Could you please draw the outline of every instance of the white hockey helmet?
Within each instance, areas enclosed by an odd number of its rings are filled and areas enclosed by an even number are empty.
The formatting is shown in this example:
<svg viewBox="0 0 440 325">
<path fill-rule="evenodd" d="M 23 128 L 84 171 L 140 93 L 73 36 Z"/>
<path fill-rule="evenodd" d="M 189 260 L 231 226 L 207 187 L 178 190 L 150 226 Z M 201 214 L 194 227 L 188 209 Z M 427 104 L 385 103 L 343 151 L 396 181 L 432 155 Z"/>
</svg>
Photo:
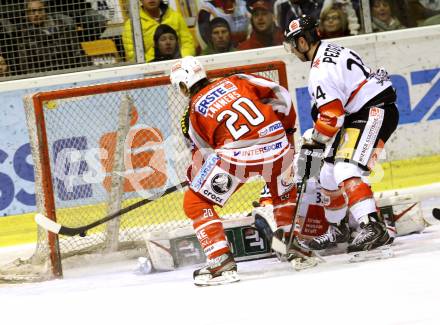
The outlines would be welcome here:
<svg viewBox="0 0 440 325">
<path fill-rule="evenodd" d="M 188 96 L 190 91 L 191 87 L 201 80 L 207 78 L 206 72 L 204 68 L 200 62 L 196 58 L 191 56 L 188 56 L 181 59 L 171 67 L 170 78 L 172 85 L 178 89 L 186 96 Z"/>
</svg>

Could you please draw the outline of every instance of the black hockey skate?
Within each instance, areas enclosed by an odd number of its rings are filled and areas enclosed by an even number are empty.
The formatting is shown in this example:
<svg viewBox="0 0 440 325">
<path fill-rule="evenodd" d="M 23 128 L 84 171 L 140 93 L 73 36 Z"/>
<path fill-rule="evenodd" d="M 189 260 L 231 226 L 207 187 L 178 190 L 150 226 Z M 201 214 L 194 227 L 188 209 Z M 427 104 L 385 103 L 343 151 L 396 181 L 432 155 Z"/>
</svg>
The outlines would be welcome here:
<svg viewBox="0 0 440 325">
<path fill-rule="evenodd" d="M 322 235 L 316 237 L 308 242 L 307 245 L 310 249 L 315 250 L 321 250 L 329 248 L 334 247 L 339 243 L 343 243 L 347 242 L 350 238 L 350 230 L 348 224 L 345 220 L 341 220 L 340 224 L 334 224 L 330 223 L 327 232 Z"/>
<path fill-rule="evenodd" d="M 365 221 L 360 222 L 360 231 L 352 241 L 349 245 L 347 249 L 348 252 L 354 252 L 371 250 L 376 248 L 390 243 L 390 237 L 386 227 L 384 223 L 380 221 L 376 213 L 374 212 L 365 217 Z"/>
<path fill-rule="evenodd" d="M 206 266 L 200 269 L 194 271 L 193 276 L 194 280 L 194 284 L 198 286 L 210 286 L 236 282 L 240 280 L 237 273 L 237 266 L 232 253 L 228 252 L 208 261 Z"/>
</svg>

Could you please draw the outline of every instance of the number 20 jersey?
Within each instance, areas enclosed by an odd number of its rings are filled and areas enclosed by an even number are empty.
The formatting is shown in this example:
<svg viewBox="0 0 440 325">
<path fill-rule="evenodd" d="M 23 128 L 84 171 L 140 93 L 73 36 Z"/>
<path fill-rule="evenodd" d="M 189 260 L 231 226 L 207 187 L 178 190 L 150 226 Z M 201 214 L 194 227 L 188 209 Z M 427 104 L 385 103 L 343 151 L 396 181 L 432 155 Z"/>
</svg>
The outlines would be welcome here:
<svg viewBox="0 0 440 325">
<path fill-rule="evenodd" d="M 284 155 L 290 147 L 285 130 L 294 127 L 296 118 L 290 95 L 286 89 L 272 81 L 255 75 L 245 74 L 238 74 L 218 79 L 202 89 L 192 98 L 190 106 L 190 118 L 189 135 L 197 148 L 213 148 L 219 157 L 233 164 L 254 165 L 273 161 Z"/>
<path fill-rule="evenodd" d="M 319 108 L 335 100 L 340 100 L 346 113 L 354 113 L 360 110 L 366 103 L 391 85 L 388 77 L 384 78 L 371 71 L 369 67 L 365 65 L 359 55 L 353 50 L 331 43 L 325 42 L 321 42 L 312 61 L 308 87 L 309 93 L 313 100 Z"/>
</svg>

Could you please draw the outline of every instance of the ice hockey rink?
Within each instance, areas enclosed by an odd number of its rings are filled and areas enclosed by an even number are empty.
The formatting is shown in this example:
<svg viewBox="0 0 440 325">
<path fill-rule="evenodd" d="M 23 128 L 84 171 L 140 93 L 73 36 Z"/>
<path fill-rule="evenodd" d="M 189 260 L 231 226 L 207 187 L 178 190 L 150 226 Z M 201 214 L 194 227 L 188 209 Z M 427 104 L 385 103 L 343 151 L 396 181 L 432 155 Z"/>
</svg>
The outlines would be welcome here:
<svg viewBox="0 0 440 325">
<path fill-rule="evenodd" d="M 440 220 L 431 219 L 432 223 L 421 232 L 397 237 L 393 245 L 394 257 L 351 264 L 349 254 L 324 256 L 326 262 L 309 269 L 296 272 L 289 263 L 281 263 L 275 258 L 270 258 L 238 263 L 240 282 L 216 287 L 197 287 L 193 284 L 192 273 L 197 266 L 190 266 L 173 271 L 148 274 L 139 273 L 137 259 L 108 263 L 96 258 L 90 265 L 74 268 L 64 268 L 64 278 L 42 282 L 10 284 L 0 283 L 0 325 L 142 325 L 373 325 L 440 325 Z M 439 27 L 428 27 L 347 38 L 341 41 L 342 45 L 352 47 L 364 55 L 372 65 L 389 67 L 398 83 L 402 101 L 402 123 L 384 166 L 388 168 L 384 181 L 397 187 L 383 187 L 399 190 L 403 188 L 439 182 L 440 150 L 440 126 L 438 93 L 439 77 Z M 56 88 L 68 89 L 82 85 L 119 82 L 157 73 L 165 63 L 123 66 L 112 70 L 100 69 L 95 72 L 83 71 L 67 77 L 55 79 L 23 81 L 20 89 L 15 81 L 2 86 L 9 96 L 1 97 L 4 107 L 21 114 L 2 115 L 3 143 L 14 142 L 6 152 L 9 159 L 1 162 L 1 175 L 9 171 L 16 191 L 12 197 L 22 191 L 33 193 L 33 183 L 17 176 L 14 169 L 16 153 L 29 142 L 22 96 L 35 91 L 50 91 Z M 301 101 L 295 100 L 298 107 L 309 109 L 309 100 L 300 96 L 305 89 L 309 66 L 287 57 L 283 46 L 250 52 L 233 64 L 228 62 L 236 53 L 227 53 L 217 61 L 208 56 L 200 58 L 213 68 L 264 62 L 283 59 L 287 64 L 292 91 Z M 0 247 L 0 266 L 17 258 L 25 258 L 35 251 L 34 245 Z M 91 127 L 82 125 L 75 134 L 60 135 L 59 139 L 81 136 L 88 137 L 90 146 L 102 137 L 105 131 L 95 132 L 97 123 L 92 119 L 87 119 L 93 123 Z M 422 203 L 424 214 L 430 214 L 433 208 L 440 208 L 440 190 L 436 190 L 437 199 Z"/>
<path fill-rule="evenodd" d="M 325 256 L 326 262 L 307 270 L 295 271 L 289 263 L 281 263 L 275 258 L 238 263 L 241 282 L 215 287 L 195 287 L 192 281 L 192 267 L 162 273 L 142 274 L 137 271 L 137 260 L 102 265 L 98 259 L 92 266 L 66 270 L 64 279 L 37 283 L 0 285 L 1 324 L 118 324 L 180 324 L 203 325 L 273 324 L 384 324 L 395 325 L 410 324 L 419 325 L 440 323 L 440 223 L 433 224 L 420 233 L 398 237 L 393 246 L 394 258 L 350 264 L 348 254 Z M 1 262 L 22 255 L 25 250 L 32 251 L 33 246 L 20 246 L 0 249 Z M 423 209 L 429 211 L 440 204 L 440 200 L 430 201 Z"/>
</svg>

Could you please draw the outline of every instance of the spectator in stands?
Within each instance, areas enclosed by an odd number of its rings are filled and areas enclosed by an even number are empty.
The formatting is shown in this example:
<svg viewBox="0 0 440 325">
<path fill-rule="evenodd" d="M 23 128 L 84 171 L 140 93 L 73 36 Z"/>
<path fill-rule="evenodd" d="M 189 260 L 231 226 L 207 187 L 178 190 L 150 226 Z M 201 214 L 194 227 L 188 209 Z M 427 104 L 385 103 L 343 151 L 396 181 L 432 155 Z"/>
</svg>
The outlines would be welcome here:
<svg viewBox="0 0 440 325">
<path fill-rule="evenodd" d="M 48 3 L 48 8 L 51 13 L 67 15 L 73 19 L 77 28 L 78 34 L 81 42 L 93 41 L 99 39 L 101 35 L 105 30 L 107 26 L 107 18 L 102 15 L 96 10 L 93 9 L 91 3 L 85 0 L 50 0 Z"/>
<path fill-rule="evenodd" d="M 283 31 L 287 29 L 289 23 L 293 20 L 300 17 L 301 15 L 306 14 L 313 17 L 318 22 L 320 14 L 323 4 L 324 0 L 276 0 L 274 6 L 274 12 L 276 19 L 277 24 Z"/>
<path fill-rule="evenodd" d="M 175 30 L 169 26 L 165 24 L 160 24 L 156 29 L 154 36 L 154 53 L 155 51 L 154 59 L 149 62 L 154 62 L 174 59 L 181 58 L 181 57 L 177 34 Z"/>
<path fill-rule="evenodd" d="M 32 73 L 73 68 L 89 65 L 90 61 L 83 53 L 80 46 L 74 22 L 70 17 L 60 14 L 48 14 L 43 0 L 25 0 L 25 21 L 19 32 L 22 39 L 19 45 L 19 68 L 21 73 Z"/>
<path fill-rule="evenodd" d="M 433 16 L 432 16 L 420 22 L 419 21 L 419 26 L 423 26 L 436 25 L 440 24 L 440 14 L 438 14 Z"/>
<path fill-rule="evenodd" d="M 361 13 L 360 10 L 360 0 L 324 0 L 323 7 L 322 5 L 321 14 L 325 10 L 331 7 L 341 9 L 345 14 L 347 18 L 348 29 L 350 35 L 359 35 L 361 27 L 360 22 Z"/>
<path fill-rule="evenodd" d="M 247 38 L 250 24 L 248 14 L 246 8 L 246 4 L 245 0 L 214 0 L 208 1 L 202 1 L 197 16 L 196 30 L 198 42 L 203 50 L 207 47 L 210 39 L 210 31 L 209 24 L 211 20 L 217 17 L 225 19 L 228 23 L 231 30 L 231 38 L 234 48 L 239 43 L 243 41 Z"/>
<path fill-rule="evenodd" d="M 247 5 L 251 15 L 252 32 L 247 40 L 239 44 L 238 49 L 241 50 L 253 49 L 278 45 L 283 44 L 284 37 L 283 32 L 280 28 L 276 26 L 274 19 L 273 8 L 273 0 L 250 0 Z"/>
<path fill-rule="evenodd" d="M 162 0 L 142 0 L 141 3 L 140 14 L 141 26 L 143 38 L 143 43 L 145 54 L 145 61 L 148 62 L 154 58 L 154 34 L 157 27 L 161 24 L 165 24 L 173 28 L 177 34 L 182 57 L 195 55 L 195 45 L 193 37 L 182 15 L 172 9 Z M 132 32 L 132 23 L 129 18 L 124 25 L 124 29 L 122 38 L 127 60 L 133 62 L 135 59 L 135 55 Z"/>
<path fill-rule="evenodd" d="M 438 24 L 440 23 L 440 0 L 407 0 L 407 10 L 412 19 L 410 26 L 420 26 Z"/>
<path fill-rule="evenodd" d="M 9 74 L 9 67 L 6 60 L 2 54 L 0 52 L 0 78 L 5 77 L 7 77 Z"/>
<path fill-rule="evenodd" d="M 231 38 L 231 30 L 229 25 L 227 21 L 221 17 L 217 17 L 210 21 L 209 27 L 210 35 L 208 42 L 208 46 L 202 51 L 202 55 L 204 55 L 220 53 L 236 51 L 236 50 L 233 46 Z"/>
<path fill-rule="evenodd" d="M 12 23 L 9 18 L 7 14 L 10 7 L 8 6 L 6 6 L 0 5 L 0 30 L 5 34 L 12 34 L 16 29 L 15 24 Z"/>
<path fill-rule="evenodd" d="M 320 18 L 319 29 L 321 34 L 321 38 L 324 39 L 348 36 L 349 34 L 348 26 L 347 17 L 345 13 L 342 9 L 331 7 L 323 9 L 321 13 Z"/>
<path fill-rule="evenodd" d="M 419 0 L 418 2 L 426 8 L 435 11 L 440 10 L 440 0 Z"/>
<path fill-rule="evenodd" d="M 10 75 L 15 75 L 17 64 L 17 57 L 18 49 L 17 49 L 19 38 L 17 34 L 17 25 L 19 21 L 18 18 L 19 14 L 22 14 L 22 8 L 15 4 L 10 4 L 0 3 L 0 52 L 4 59 L 8 62 L 9 72 Z"/>
<path fill-rule="evenodd" d="M 380 32 L 401 29 L 406 28 L 406 26 L 402 25 L 398 18 L 395 15 L 392 10 L 392 5 L 390 0 L 370 0 L 370 7 L 372 15 L 372 26 L 373 32 Z"/>
</svg>

